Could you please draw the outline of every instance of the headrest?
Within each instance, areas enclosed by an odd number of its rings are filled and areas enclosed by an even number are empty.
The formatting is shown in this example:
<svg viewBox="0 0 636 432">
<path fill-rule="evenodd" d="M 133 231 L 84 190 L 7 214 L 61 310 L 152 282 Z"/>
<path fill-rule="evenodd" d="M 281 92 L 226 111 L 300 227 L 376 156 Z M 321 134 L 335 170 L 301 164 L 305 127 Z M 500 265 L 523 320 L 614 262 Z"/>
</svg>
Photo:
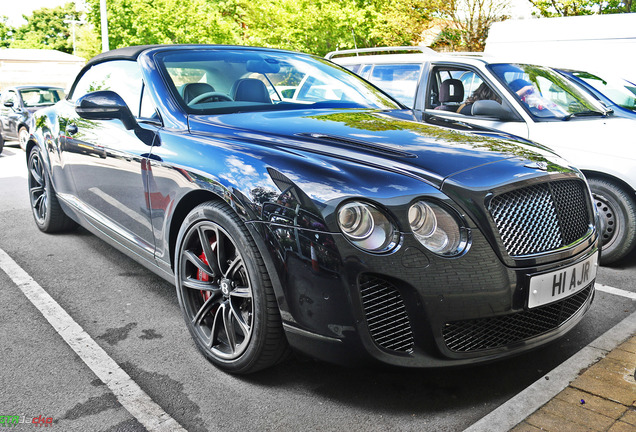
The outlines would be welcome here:
<svg viewBox="0 0 636 432">
<path fill-rule="evenodd" d="M 443 81 L 440 87 L 439 94 L 439 99 L 440 103 L 453 102 L 462 102 L 464 99 L 464 90 L 463 85 L 461 81 L 457 79 L 448 79 Z"/>
</svg>

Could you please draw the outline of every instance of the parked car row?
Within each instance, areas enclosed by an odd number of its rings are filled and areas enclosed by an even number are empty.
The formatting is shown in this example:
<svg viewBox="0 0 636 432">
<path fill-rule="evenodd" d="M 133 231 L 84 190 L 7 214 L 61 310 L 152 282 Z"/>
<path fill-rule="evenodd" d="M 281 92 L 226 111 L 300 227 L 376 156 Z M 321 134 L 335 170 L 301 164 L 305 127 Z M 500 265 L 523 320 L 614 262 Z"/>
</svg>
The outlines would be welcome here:
<svg viewBox="0 0 636 432">
<path fill-rule="evenodd" d="M 591 187 L 595 204 L 601 216 L 601 231 L 603 242 L 602 263 L 612 263 L 627 255 L 636 245 L 636 122 L 632 119 L 636 102 L 636 89 L 625 81 L 605 81 L 595 76 L 575 71 L 558 72 L 547 67 L 518 63 L 477 55 L 444 55 L 425 48 L 400 47 L 339 51 L 328 54 L 327 58 L 356 73 L 391 94 L 422 118 L 427 116 L 504 131 L 545 145 L 583 171 Z M 602 91 L 607 97 L 599 97 Z"/>
<path fill-rule="evenodd" d="M 419 72 L 411 111 L 357 75 L 318 57 L 273 49 L 195 45 L 128 47 L 98 55 L 79 73 L 66 99 L 36 113 L 35 126 L 26 144 L 30 200 L 36 225 L 44 232 L 66 231 L 79 224 L 162 277 L 174 283 L 186 325 L 199 351 L 219 368 L 232 373 L 250 373 L 283 361 L 290 347 L 320 359 L 346 364 L 369 360 L 412 368 L 482 363 L 522 353 L 563 336 L 581 320 L 593 300 L 600 245 L 599 221 L 584 174 L 550 150 L 526 139 L 463 121 L 462 114 L 435 108 L 463 103 L 457 93 L 489 82 L 502 97 L 499 109 L 487 103 L 480 109 L 501 117 L 493 121 L 473 106 L 474 116 L 488 126 L 514 119 L 517 135 L 541 119 L 566 118 L 564 103 L 554 97 L 547 106 L 552 116 L 536 115 L 506 92 L 506 84 L 520 78 L 536 85 L 537 75 L 564 86 L 564 97 L 586 114 L 567 118 L 573 123 L 598 115 L 607 123 L 614 120 L 603 108 L 552 76 L 551 71 L 510 64 L 496 74 L 480 63 L 413 63 Z"/>
</svg>

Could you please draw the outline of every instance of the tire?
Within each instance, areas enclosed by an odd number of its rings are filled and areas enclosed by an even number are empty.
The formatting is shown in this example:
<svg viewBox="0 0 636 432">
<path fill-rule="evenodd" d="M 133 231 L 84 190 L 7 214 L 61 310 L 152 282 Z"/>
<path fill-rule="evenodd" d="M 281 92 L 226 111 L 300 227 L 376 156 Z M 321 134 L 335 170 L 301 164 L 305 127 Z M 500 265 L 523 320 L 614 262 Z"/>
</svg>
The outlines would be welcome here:
<svg viewBox="0 0 636 432">
<path fill-rule="evenodd" d="M 36 224 L 41 231 L 49 233 L 68 231 L 76 227 L 76 223 L 63 212 L 56 195 L 51 184 L 50 178 L 44 164 L 39 148 L 36 146 L 31 149 L 28 160 L 28 183 L 29 195 L 32 211 Z"/>
<path fill-rule="evenodd" d="M 24 126 L 19 127 L 18 135 L 19 145 L 22 150 L 26 151 L 29 135 L 28 129 Z"/>
<path fill-rule="evenodd" d="M 588 179 L 596 208 L 599 212 L 601 220 L 601 236 L 602 242 L 601 265 L 612 264 L 630 253 L 636 245 L 636 203 L 633 196 L 617 185 L 609 180 L 597 178 Z"/>
<path fill-rule="evenodd" d="M 187 326 L 198 348 L 208 360 L 224 371 L 236 374 L 248 374 L 272 366 L 285 358 L 289 351 L 272 285 L 263 262 L 252 238 L 241 220 L 224 202 L 207 202 L 193 209 L 183 222 L 178 235 L 175 259 L 175 281 L 178 299 Z"/>
</svg>

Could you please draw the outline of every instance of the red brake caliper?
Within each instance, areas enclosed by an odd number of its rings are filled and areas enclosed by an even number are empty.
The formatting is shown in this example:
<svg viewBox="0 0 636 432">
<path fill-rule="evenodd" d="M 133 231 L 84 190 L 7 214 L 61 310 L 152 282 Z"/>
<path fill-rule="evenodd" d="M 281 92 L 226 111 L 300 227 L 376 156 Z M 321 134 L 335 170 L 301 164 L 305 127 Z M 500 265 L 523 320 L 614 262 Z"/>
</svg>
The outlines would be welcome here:
<svg viewBox="0 0 636 432">
<path fill-rule="evenodd" d="M 197 272 L 197 280 L 208 282 L 209 280 L 209 275 L 199 269 Z M 210 291 L 204 291 L 200 291 L 204 301 L 208 300 L 210 296 Z M 205 264 L 209 266 L 209 263 L 203 250 L 199 257 Z M 211 240 L 210 243 L 212 251 L 213 249 L 214 251 L 215 241 Z"/>
</svg>

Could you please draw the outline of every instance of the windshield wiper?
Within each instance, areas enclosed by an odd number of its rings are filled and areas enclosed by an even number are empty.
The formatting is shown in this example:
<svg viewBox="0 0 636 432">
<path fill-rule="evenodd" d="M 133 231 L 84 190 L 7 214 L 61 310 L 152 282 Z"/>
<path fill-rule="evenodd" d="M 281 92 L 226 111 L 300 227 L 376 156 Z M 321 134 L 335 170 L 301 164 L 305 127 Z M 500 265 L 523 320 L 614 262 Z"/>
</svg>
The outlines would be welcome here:
<svg viewBox="0 0 636 432">
<path fill-rule="evenodd" d="M 574 117 L 595 116 L 607 117 L 610 112 L 606 111 L 604 112 L 592 110 L 587 110 L 589 111 L 585 111 L 577 112 L 569 114 L 562 118 L 562 121 L 567 121 L 573 118 Z"/>
</svg>

